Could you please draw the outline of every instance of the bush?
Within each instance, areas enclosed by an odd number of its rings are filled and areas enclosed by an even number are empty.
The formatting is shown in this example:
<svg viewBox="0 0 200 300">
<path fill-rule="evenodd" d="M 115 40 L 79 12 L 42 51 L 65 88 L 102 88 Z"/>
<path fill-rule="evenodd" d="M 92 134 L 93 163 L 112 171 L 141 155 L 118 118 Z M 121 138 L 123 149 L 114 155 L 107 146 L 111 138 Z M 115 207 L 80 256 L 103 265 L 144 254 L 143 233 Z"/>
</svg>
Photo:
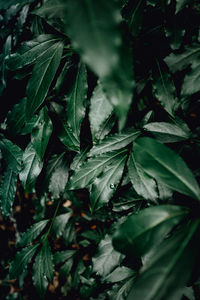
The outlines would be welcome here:
<svg viewBox="0 0 200 300">
<path fill-rule="evenodd" d="M 0 193 L 2 217 L 0 223 L 2 240 L 1 271 L 1 292 L 3 299 L 35 299 L 39 296 L 44 299 L 99 299 L 136 300 L 199 299 L 200 195 L 199 181 L 200 173 L 198 162 L 200 158 L 200 111 L 199 107 L 200 85 L 200 5 L 198 1 L 110 0 L 20 0 L 0 0 L 1 42 L 1 86 L 0 90 L 2 107 L 0 131 L 1 168 Z"/>
</svg>

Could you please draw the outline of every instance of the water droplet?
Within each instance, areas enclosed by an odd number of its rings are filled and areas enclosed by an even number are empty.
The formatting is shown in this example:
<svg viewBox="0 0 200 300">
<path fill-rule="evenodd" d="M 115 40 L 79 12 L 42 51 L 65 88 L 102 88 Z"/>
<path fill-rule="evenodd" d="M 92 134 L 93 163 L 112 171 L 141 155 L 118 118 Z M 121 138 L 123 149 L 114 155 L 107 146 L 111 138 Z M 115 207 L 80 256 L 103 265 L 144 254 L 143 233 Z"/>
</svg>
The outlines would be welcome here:
<svg viewBox="0 0 200 300">
<path fill-rule="evenodd" d="M 45 275 L 42 277 L 47 280 L 47 276 Z"/>
<path fill-rule="evenodd" d="M 115 188 L 115 186 L 112 182 L 112 184 L 110 184 L 110 188 L 113 189 Z"/>
</svg>

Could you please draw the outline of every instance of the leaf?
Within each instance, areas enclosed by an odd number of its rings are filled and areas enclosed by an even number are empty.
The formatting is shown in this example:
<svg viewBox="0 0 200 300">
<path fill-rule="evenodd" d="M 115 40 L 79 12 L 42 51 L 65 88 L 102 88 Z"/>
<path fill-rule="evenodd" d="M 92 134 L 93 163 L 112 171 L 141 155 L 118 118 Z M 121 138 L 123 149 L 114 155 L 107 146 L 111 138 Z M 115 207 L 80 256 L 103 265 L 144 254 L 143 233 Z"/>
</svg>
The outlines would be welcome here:
<svg viewBox="0 0 200 300">
<path fill-rule="evenodd" d="M 139 138 L 134 144 L 134 153 L 136 160 L 142 167 L 146 173 L 150 176 L 154 177 L 157 181 L 162 183 L 173 190 L 174 190 L 189 196 L 195 199 L 200 200 L 200 192 L 199 187 L 195 178 L 193 174 L 181 157 L 169 148 L 153 139 L 145 137 L 146 138 Z"/>
<path fill-rule="evenodd" d="M 107 167 L 103 172 L 103 174 L 95 179 L 92 188 L 90 196 L 91 209 L 94 210 L 98 209 L 107 203 L 115 192 L 120 181 L 123 173 L 124 167 L 126 160 L 126 155 L 122 154 L 123 155 L 119 156 L 114 160 L 113 159 L 112 165 Z"/>
<path fill-rule="evenodd" d="M 111 273 L 106 276 L 105 281 L 113 283 L 119 282 L 121 281 L 129 278 L 135 276 L 136 272 L 131 269 L 124 266 L 120 267 L 118 267 Z"/>
<path fill-rule="evenodd" d="M 39 244 L 35 244 L 27 247 L 18 252 L 17 253 L 12 263 L 9 271 L 11 280 L 19 277 L 21 273 L 23 273 L 27 267 L 27 266 L 31 260 Z"/>
<path fill-rule="evenodd" d="M 39 118 L 33 128 L 31 136 L 31 142 L 32 146 L 42 161 L 42 159 L 45 153 L 50 137 L 52 133 L 53 128 L 52 123 L 48 115 L 48 111 L 46 107 L 45 107 L 40 111 L 39 116 Z"/>
<path fill-rule="evenodd" d="M 32 225 L 29 229 L 24 232 L 20 238 L 19 242 L 17 244 L 18 247 L 22 247 L 30 243 L 37 238 L 46 226 L 49 221 L 50 220 L 43 220 L 41 221 L 36 223 Z"/>
<path fill-rule="evenodd" d="M 133 187 L 137 193 L 139 195 L 148 200 L 151 200 L 155 202 L 158 197 L 156 184 L 155 180 L 146 174 L 145 173 L 141 167 L 136 161 L 133 153 L 131 153 L 128 163 L 128 171 L 129 177 L 133 186 Z"/>
<path fill-rule="evenodd" d="M 121 225 L 119 227 L 115 233 L 113 239 L 113 244 L 116 249 L 121 252 L 128 255 L 138 257 L 142 256 L 148 252 L 152 247 L 160 243 L 172 229 L 176 225 L 188 214 L 188 210 L 180 206 L 170 205 L 158 205 L 160 206 L 150 207 L 142 210 L 137 214 L 131 216 Z"/>
<path fill-rule="evenodd" d="M 55 253 L 54 256 L 54 263 L 57 264 L 58 264 L 67 260 L 73 256 L 76 252 L 76 250 L 66 250 L 64 251 L 60 251 Z"/>
<path fill-rule="evenodd" d="M 60 140 L 68 149 L 73 151 L 78 152 L 80 151 L 80 141 L 76 139 L 76 138 L 73 133 L 72 129 L 68 126 L 67 121 L 62 121 L 62 126 L 61 130 L 58 135 L 58 136 Z"/>
<path fill-rule="evenodd" d="M 73 265 L 73 259 L 69 259 L 69 260 L 65 262 L 61 268 L 60 267 L 59 275 L 61 278 L 66 279 L 66 275 L 67 277 L 70 272 Z"/>
<path fill-rule="evenodd" d="M 1 184 L 0 191 L 0 197 L 1 207 L 3 215 L 8 216 L 9 216 L 11 210 L 15 197 L 17 185 L 17 178 L 18 174 L 11 169 L 9 168 L 8 167 L 4 174 Z"/>
<path fill-rule="evenodd" d="M 20 0 L 20 2 L 17 0 L 8 0 L 5 2 L 4 0 L 0 0 L 0 9 L 4 9 L 5 10 L 9 8 L 10 6 L 15 5 L 22 5 L 33 2 L 35 0 Z"/>
<path fill-rule="evenodd" d="M 62 214 L 56 217 L 54 222 L 53 225 L 52 230 L 53 234 L 57 237 L 61 236 L 69 220 L 72 215 L 72 214 L 71 210 L 70 212 Z"/>
<path fill-rule="evenodd" d="M 200 76 L 200 72 L 199 61 L 197 65 L 193 64 L 192 69 L 190 72 L 188 72 L 184 78 L 184 79 L 181 92 L 182 96 L 186 96 L 191 95 L 195 93 L 199 92 Z"/>
<path fill-rule="evenodd" d="M 122 150 L 118 150 L 106 153 L 107 154 L 100 155 L 96 157 L 93 157 L 90 159 L 77 170 L 76 170 L 74 174 L 70 179 L 66 188 L 69 190 L 72 189 L 77 189 L 84 188 L 94 181 L 97 176 L 103 171 L 105 167 L 109 166 L 115 163 L 116 159 L 122 155 L 125 155 L 127 152 L 126 148 Z"/>
<path fill-rule="evenodd" d="M 190 1 L 188 0 L 176 0 L 176 14 L 180 12 L 184 7 L 190 3 Z"/>
<path fill-rule="evenodd" d="M 3 138 L 1 139 L 0 140 L 0 149 L 2 152 L 3 158 L 5 159 L 6 163 L 9 168 L 10 169 L 17 173 L 18 172 L 20 171 L 21 167 L 22 154 L 22 150 L 15 144 L 14 144 L 9 140 Z"/>
<path fill-rule="evenodd" d="M 113 107 L 107 99 L 102 89 L 102 87 L 100 83 L 96 86 L 96 87 L 90 100 L 90 107 L 89 116 L 91 132 L 92 133 L 93 141 L 98 138 L 99 132 L 105 123 L 113 113 Z"/>
<path fill-rule="evenodd" d="M 164 59 L 164 60 L 167 64 L 171 72 L 172 71 L 173 72 L 180 71 L 186 68 L 188 65 L 192 64 L 197 64 L 199 63 L 200 53 L 200 45 L 198 44 L 194 44 L 191 46 L 186 46 L 183 53 L 180 54 L 176 54 L 172 53 Z"/>
<path fill-rule="evenodd" d="M 75 137 L 79 142 L 80 138 L 80 132 L 81 124 L 85 115 L 85 102 L 87 95 L 87 74 L 85 65 L 81 63 L 79 63 L 78 70 L 74 86 L 73 87 L 68 98 L 66 111 L 67 109 L 68 122 L 69 126 L 72 130 Z"/>
<path fill-rule="evenodd" d="M 187 284 L 196 261 L 196 257 L 199 249 L 198 243 L 196 240 L 199 233 L 197 232 L 199 225 L 199 219 L 189 224 L 185 225 L 170 238 L 166 239 L 159 247 L 155 248 L 150 260 L 144 265 L 140 272 L 138 279 L 135 283 L 127 299 L 128 300 L 133 300 L 131 299 L 139 300 L 143 299 L 150 300 L 154 299 L 159 300 L 164 299 L 169 300 L 177 300 L 182 299 L 183 289 Z M 181 273 L 181 277 L 177 275 Z"/>
<path fill-rule="evenodd" d="M 152 83 L 154 95 L 161 103 L 164 108 L 169 114 L 173 116 L 176 103 L 175 87 L 172 79 L 164 64 L 156 60 L 156 65 L 155 69 L 153 73 L 153 83 Z"/>
<path fill-rule="evenodd" d="M 37 37 L 37 38 L 30 41 L 27 41 L 21 44 L 21 45 L 17 52 L 11 55 L 7 60 L 7 65 L 10 70 L 15 70 L 21 68 L 25 66 L 33 63 L 47 52 L 49 48 L 53 46 L 58 42 L 58 38 L 56 36 L 48 34 L 42 34 Z"/>
<path fill-rule="evenodd" d="M 23 166 L 21 171 L 19 175 L 21 181 L 27 193 L 28 192 L 32 192 L 32 191 L 34 188 L 37 178 L 40 173 L 42 169 L 43 164 L 42 162 L 35 151 L 30 143 L 25 150 L 23 156 Z"/>
<path fill-rule="evenodd" d="M 113 0 L 108 2 L 104 0 L 102 1 L 70 0 L 67 4 L 67 9 L 66 30 L 72 41 L 72 45 L 80 52 L 83 60 L 98 76 L 103 77 L 109 75 L 116 66 L 119 59 L 119 47 L 121 43 L 121 37 L 118 29 L 119 23 L 121 20 L 120 11 L 117 9 Z"/>
<path fill-rule="evenodd" d="M 59 42 L 53 44 L 48 50 L 39 57 L 33 69 L 32 76 L 29 81 L 27 87 L 27 94 L 26 117 L 27 119 L 31 118 L 46 98 L 48 91 L 57 71 L 58 67 L 59 67 L 63 50 L 63 42 Z"/>
<path fill-rule="evenodd" d="M 49 191 L 54 199 L 58 199 L 63 193 L 65 189 L 68 179 L 68 173 L 69 175 L 68 168 L 65 163 L 63 166 L 57 167 L 55 171 L 53 173 L 50 180 L 49 187 Z"/>
<path fill-rule="evenodd" d="M 119 252 L 115 251 L 112 245 L 112 241 L 110 237 L 108 235 L 100 242 L 97 255 L 93 257 L 92 261 L 93 263 L 93 272 L 95 272 L 99 275 L 104 277 L 105 276 L 109 274 L 121 261 L 123 257 Z"/>
<path fill-rule="evenodd" d="M 191 136 L 191 134 L 189 130 L 187 132 L 185 129 L 178 126 L 177 125 L 165 122 L 153 122 L 145 125 L 143 128 L 152 133 L 156 138 L 158 140 L 162 142 L 167 143 L 177 142 L 189 139 Z"/>
<path fill-rule="evenodd" d="M 74 171 L 78 169 L 82 165 L 86 158 L 88 153 L 88 147 L 79 153 L 77 153 L 71 163 L 70 168 L 70 169 Z"/>
<path fill-rule="evenodd" d="M 133 36 L 136 38 L 141 29 L 143 20 L 143 13 L 145 6 L 145 1 L 141 0 L 138 1 L 128 2 L 127 1 L 127 5 L 125 7 L 125 16 L 127 20 L 128 26 L 129 24 L 129 29 Z"/>
<path fill-rule="evenodd" d="M 53 281 L 54 271 L 53 258 L 49 244 L 47 240 L 46 240 L 43 245 L 36 257 L 33 267 L 33 281 L 36 288 L 39 294 L 43 297 L 46 291 L 46 289 L 48 285 L 48 279 L 51 283 Z"/>
<path fill-rule="evenodd" d="M 93 147 L 88 154 L 88 156 L 92 156 L 108 152 L 115 150 L 121 149 L 125 147 L 132 142 L 140 135 L 140 131 L 131 128 L 122 133 L 111 135 L 113 136 L 110 135 L 98 144 Z"/>
</svg>

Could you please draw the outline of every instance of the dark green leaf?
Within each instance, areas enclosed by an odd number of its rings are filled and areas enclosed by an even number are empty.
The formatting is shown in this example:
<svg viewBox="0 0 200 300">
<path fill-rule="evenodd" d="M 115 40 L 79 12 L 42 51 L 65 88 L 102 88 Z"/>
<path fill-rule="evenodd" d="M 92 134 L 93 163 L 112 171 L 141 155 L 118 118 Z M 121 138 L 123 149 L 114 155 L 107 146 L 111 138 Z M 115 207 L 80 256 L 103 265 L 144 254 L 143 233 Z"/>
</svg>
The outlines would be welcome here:
<svg viewBox="0 0 200 300">
<path fill-rule="evenodd" d="M 134 37 L 138 35 L 138 34 L 141 29 L 141 27 L 143 19 L 143 13 L 145 5 L 145 1 L 143 0 L 136 1 L 138 0 L 134 1 L 130 1 L 127 6 L 126 8 L 126 12 L 127 10 L 126 16 L 130 31 Z"/>
<path fill-rule="evenodd" d="M 32 131 L 31 138 L 31 142 L 32 146 L 40 158 L 41 159 L 42 159 L 45 153 L 47 145 L 49 141 L 50 137 L 52 133 L 53 128 L 52 123 L 48 115 L 48 111 L 46 107 L 45 107 L 40 111 L 39 116 L 39 118 L 36 123 Z"/>
<path fill-rule="evenodd" d="M 9 8 L 10 6 L 18 4 L 16 5 L 22 5 L 33 2 L 35 0 L 21 0 L 19 1 L 15 0 L 11 0 L 3 1 L 5 0 L 0 0 L 0 9 L 4 9 L 5 10 Z"/>
<path fill-rule="evenodd" d="M 48 285 L 48 279 L 51 283 L 53 281 L 54 269 L 53 261 L 53 257 L 51 251 L 48 241 L 46 240 L 43 245 L 36 257 L 33 267 L 33 281 L 36 288 L 38 292 L 41 296 L 44 296 L 46 289 Z"/>
<path fill-rule="evenodd" d="M 120 267 L 118 267 L 111 273 L 106 276 L 105 281 L 113 283 L 119 282 L 121 281 L 129 278 L 135 276 L 136 272 L 131 269 L 124 266 Z"/>
<path fill-rule="evenodd" d="M 97 156 L 98 157 L 93 157 L 90 159 L 77 170 L 75 172 L 73 176 L 71 177 L 67 186 L 67 189 L 85 188 L 87 186 L 92 182 L 93 182 L 98 175 L 103 171 L 105 167 L 110 166 L 115 163 L 115 162 L 117 158 L 122 156 L 122 155 L 126 156 L 127 150 L 125 149 L 121 150 L 118 150 Z"/>
<path fill-rule="evenodd" d="M 91 209 L 94 210 L 98 209 L 109 202 L 110 199 L 113 195 L 114 194 L 121 179 L 123 172 L 126 159 L 126 155 L 123 154 L 112 161 L 112 165 L 108 166 L 104 171 L 103 169 L 103 174 L 96 178 L 93 183 L 91 192 L 90 197 Z"/>
<path fill-rule="evenodd" d="M 49 185 L 49 191 L 54 199 L 58 199 L 63 193 L 65 189 L 68 179 L 68 168 L 65 163 L 61 166 L 56 168 L 51 177 Z"/>
<path fill-rule="evenodd" d="M 95 89 L 92 96 L 90 101 L 91 101 L 89 116 L 91 132 L 93 137 L 93 140 L 98 139 L 99 133 L 106 122 L 112 114 L 113 110 L 113 108 L 109 101 L 107 99 L 102 89 L 102 87 L 100 83 L 99 83 Z M 102 138 L 105 136 L 101 137 Z"/>
<path fill-rule="evenodd" d="M 200 76 L 200 70 L 199 61 L 198 64 L 193 64 L 192 69 L 190 72 L 188 72 L 184 79 L 182 87 L 181 93 L 183 96 L 187 96 L 193 94 L 197 92 L 199 92 Z"/>
<path fill-rule="evenodd" d="M 58 136 L 61 142 L 69 149 L 73 151 L 78 152 L 80 151 L 80 142 L 74 135 L 72 129 L 68 126 L 67 121 L 63 121 L 61 131 L 60 131 Z"/>
<path fill-rule="evenodd" d="M 17 253 L 14 260 L 11 265 L 9 272 L 10 274 L 10 278 L 17 278 L 20 274 L 24 272 L 32 258 L 39 244 L 35 244 L 37 245 L 32 245 L 23 249 Z"/>
<path fill-rule="evenodd" d="M 54 222 L 53 225 L 52 230 L 53 234 L 57 237 L 61 236 L 72 214 L 72 212 L 67 212 L 69 213 L 65 213 L 60 215 L 56 217 Z"/>
<path fill-rule="evenodd" d="M 71 269 L 73 265 L 73 259 L 69 259 L 69 260 L 64 263 L 64 264 L 60 269 L 59 274 L 61 277 L 61 278 L 65 279 L 68 275 L 71 270 Z"/>
<path fill-rule="evenodd" d="M 88 153 L 87 154 L 88 148 L 84 149 L 86 150 L 79 152 L 81 153 L 77 153 L 72 162 L 70 166 L 70 169 L 74 171 L 76 170 L 82 165 L 86 158 Z"/>
<path fill-rule="evenodd" d="M 4 139 L 0 139 L 0 149 L 2 152 L 3 157 L 6 161 L 8 167 L 16 173 L 20 171 L 21 167 L 22 154 L 22 150 L 16 145 L 12 143 L 12 142 L 8 140 L 3 138 Z"/>
<path fill-rule="evenodd" d="M 153 72 L 153 89 L 155 97 L 159 100 L 164 108 L 169 114 L 173 116 L 176 103 L 175 87 L 172 79 L 170 75 L 167 70 L 165 65 L 157 60 L 156 61 L 156 65 L 155 72 Z"/>
<path fill-rule="evenodd" d="M 80 130 L 81 124 L 85 115 L 85 102 L 87 95 L 87 75 L 85 65 L 81 63 L 79 63 L 78 70 L 74 86 L 73 87 L 68 98 L 67 105 L 68 126 L 72 129 L 73 133 L 73 134 L 78 141 L 80 140 Z"/>
<path fill-rule="evenodd" d="M 7 63 L 9 69 L 14 70 L 21 68 L 36 61 L 39 57 L 45 55 L 46 51 L 48 54 L 48 49 L 54 45 L 58 42 L 58 38 L 52 35 L 46 34 L 42 34 L 37 37 L 37 38 L 30 41 L 24 42 L 18 50 L 18 52 L 13 54 L 8 58 Z"/>
<path fill-rule="evenodd" d="M 178 142 L 180 141 L 189 139 L 191 135 L 189 130 L 189 128 L 187 132 L 185 129 L 173 124 L 165 122 L 153 122 L 145 125 L 143 128 L 150 132 L 160 141 L 165 143 Z"/>
<path fill-rule="evenodd" d="M 21 171 L 19 175 L 20 177 L 20 179 L 24 187 L 27 192 L 32 192 L 34 188 L 36 180 L 42 169 L 43 164 L 42 162 L 30 143 L 25 150 L 23 156 L 23 166 Z"/>
<path fill-rule="evenodd" d="M 189 0 L 176 0 L 176 14 L 181 11 L 184 7 L 188 5 L 190 2 Z"/>
<path fill-rule="evenodd" d="M 50 220 L 45 220 L 41 221 L 32 225 L 30 228 L 23 233 L 18 243 L 17 244 L 18 247 L 22 247 L 32 242 L 43 230 L 46 226 L 49 221 Z"/>
<path fill-rule="evenodd" d="M 135 283 L 127 299 L 128 300 L 133 300 L 131 299 L 139 300 L 143 299 L 148 300 L 159 300 L 163 299 L 170 300 L 180 300 L 182 297 L 183 289 L 187 284 L 192 272 L 195 263 L 199 248 L 197 238 L 199 234 L 197 231 L 199 227 L 199 220 L 196 220 L 191 224 L 184 226 L 171 237 L 167 239 L 158 247 L 153 252 L 151 257 L 143 267 L 140 272 L 138 279 Z"/>
<path fill-rule="evenodd" d="M 142 167 L 146 173 L 165 185 L 174 190 L 189 196 L 198 200 L 200 200 L 200 190 L 197 182 L 194 176 L 191 171 L 181 157 L 169 148 L 153 139 L 149 138 L 139 138 L 134 144 L 134 153 L 136 160 Z"/>
<path fill-rule="evenodd" d="M 48 91 L 53 80 L 60 63 L 63 50 L 63 42 L 58 42 L 49 47 L 48 50 L 39 57 L 33 69 L 32 76 L 28 83 L 27 88 L 27 98 L 26 115 L 27 119 L 31 118 L 46 98 Z"/>
<path fill-rule="evenodd" d="M 128 162 L 128 171 L 129 177 L 133 186 L 133 187 L 137 193 L 139 195 L 148 200 L 151 200 L 155 202 L 158 197 L 156 183 L 154 179 L 146 174 L 139 164 L 136 161 L 133 153 L 132 152 Z"/>
<path fill-rule="evenodd" d="M 93 257 L 93 271 L 97 273 L 99 275 L 103 276 L 103 277 L 109 274 L 121 261 L 123 257 L 123 255 L 116 251 L 114 249 L 112 245 L 112 241 L 110 237 L 108 235 L 100 242 L 99 247 L 97 255 Z"/>
<path fill-rule="evenodd" d="M 121 149 L 125 147 L 132 142 L 140 135 L 140 131 L 136 130 L 132 128 L 133 129 L 129 129 L 122 133 L 111 135 L 113 136 L 110 135 L 98 144 L 93 147 L 88 154 L 88 156 L 92 156 L 104 153 L 115 150 Z"/>
<path fill-rule="evenodd" d="M 15 197 L 17 185 L 17 178 L 18 174 L 11 169 L 9 168 L 8 167 L 3 176 L 3 178 L 1 183 L 0 192 L 0 199 L 1 207 L 3 215 L 8 216 L 10 213 Z"/>
<path fill-rule="evenodd" d="M 54 255 L 54 263 L 57 264 L 65 261 L 72 257 L 76 252 L 76 250 L 66 250 L 64 251 L 56 252 Z"/>
<path fill-rule="evenodd" d="M 133 215 L 126 220 L 118 229 L 115 233 L 113 239 L 113 243 L 116 249 L 121 252 L 133 256 L 139 257 L 145 254 L 150 250 L 152 246 L 157 244 L 161 242 L 172 229 L 176 225 L 188 214 L 188 210 L 179 206 L 167 205 L 158 206 L 147 208 L 140 211 L 137 215 Z"/>
</svg>

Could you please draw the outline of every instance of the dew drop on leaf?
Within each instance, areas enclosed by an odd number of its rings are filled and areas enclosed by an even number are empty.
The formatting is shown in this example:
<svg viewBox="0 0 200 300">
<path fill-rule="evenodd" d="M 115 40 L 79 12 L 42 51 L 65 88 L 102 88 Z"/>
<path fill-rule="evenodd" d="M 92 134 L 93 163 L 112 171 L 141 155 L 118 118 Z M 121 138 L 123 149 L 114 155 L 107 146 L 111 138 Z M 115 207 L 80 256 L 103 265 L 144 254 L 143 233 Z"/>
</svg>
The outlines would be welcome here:
<svg viewBox="0 0 200 300">
<path fill-rule="evenodd" d="M 116 188 L 115 187 L 115 186 L 112 182 L 110 185 L 111 190 L 112 189 Z"/>
</svg>

